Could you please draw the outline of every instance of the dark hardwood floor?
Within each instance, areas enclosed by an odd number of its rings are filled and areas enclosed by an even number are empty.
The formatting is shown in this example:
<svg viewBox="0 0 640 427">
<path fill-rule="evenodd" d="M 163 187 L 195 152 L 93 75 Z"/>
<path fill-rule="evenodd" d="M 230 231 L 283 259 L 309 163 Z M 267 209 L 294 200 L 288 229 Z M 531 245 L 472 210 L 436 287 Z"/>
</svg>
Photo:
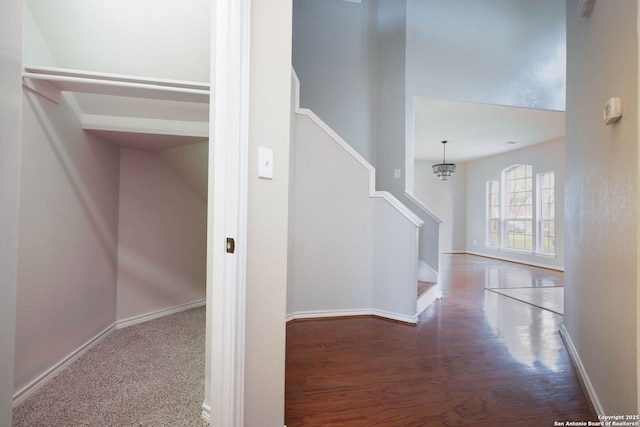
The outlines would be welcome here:
<svg viewBox="0 0 640 427">
<path fill-rule="evenodd" d="M 553 426 L 555 421 L 585 421 L 594 419 L 558 332 L 562 321 L 562 316 L 486 290 L 485 287 L 522 287 L 524 283 L 541 284 L 545 286 L 562 285 L 563 273 L 469 255 L 443 255 L 442 283 L 444 299 L 435 303 L 422 314 L 418 326 L 412 326 L 370 317 L 294 321 L 287 325 L 286 382 L 286 400 L 285 417 L 287 427 L 306 426 Z"/>
</svg>

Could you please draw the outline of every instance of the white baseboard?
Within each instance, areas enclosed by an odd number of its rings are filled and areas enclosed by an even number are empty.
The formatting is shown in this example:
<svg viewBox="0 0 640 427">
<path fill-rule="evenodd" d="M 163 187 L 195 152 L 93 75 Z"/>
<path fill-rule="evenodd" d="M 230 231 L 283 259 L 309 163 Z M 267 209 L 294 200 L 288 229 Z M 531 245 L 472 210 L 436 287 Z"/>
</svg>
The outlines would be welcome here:
<svg viewBox="0 0 640 427">
<path fill-rule="evenodd" d="M 313 319 L 337 317 L 372 316 L 374 316 L 405 323 L 416 324 L 417 322 L 417 316 L 406 316 L 381 310 L 371 309 L 356 309 L 352 310 L 325 310 L 307 311 L 291 313 L 286 316 L 286 322 L 301 319 Z"/>
<path fill-rule="evenodd" d="M 202 411 L 201 416 L 203 420 L 210 424 L 211 422 L 211 408 L 205 401 L 202 406 Z"/>
<path fill-rule="evenodd" d="M 416 316 L 418 316 L 432 304 L 438 299 L 442 299 L 443 298 L 441 285 L 438 281 L 435 286 L 433 286 L 426 292 L 419 297 L 417 303 L 417 312 Z"/>
<path fill-rule="evenodd" d="M 286 321 L 288 322 L 293 320 L 304 319 L 326 318 L 331 317 L 359 316 L 364 316 L 372 314 L 370 309 L 358 309 L 356 310 L 324 310 L 304 311 L 291 313 L 286 316 Z"/>
<path fill-rule="evenodd" d="M 597 396 L 595 389 L 590 380 L 587 372 L 574 345 L 569 333 L 563 323 L 559 331 L 571 360 L 577 372 L 580 381 L 584 389 L 587 394 L 587 398 L 595 411 L 597 415 L 605 415 L 605 412 Z"/>
<path fill-rule="evenodd" d="M 13 407 L 15 407 L 21 403 L 60 372 L 70 365 L 115 330 L 115 324 L 112 324 L 99 333 L 73 352 L 68 355 L 56 364 L 39 376 L 13 395 Z"/>
<path fill-rule="evenodd" d="M 206 299 L 201 299 L 188 303 L 173 307 L 171 307 L 123 319 L 116 322 L 116 329 L 120 329 L 137 324 L 152 320 L 158 318 L 206 305 Z"/>
<path fill-rule="evenodd" d="M 405 323 L 414 324 L 414 325 L 418 323 L 418 319 L 417 315 L 411 316 L 407 316 L 395 313 L 388 312 L 386 311 L 373 309 L 371 314 L 374 316 Z"/>
</svg>

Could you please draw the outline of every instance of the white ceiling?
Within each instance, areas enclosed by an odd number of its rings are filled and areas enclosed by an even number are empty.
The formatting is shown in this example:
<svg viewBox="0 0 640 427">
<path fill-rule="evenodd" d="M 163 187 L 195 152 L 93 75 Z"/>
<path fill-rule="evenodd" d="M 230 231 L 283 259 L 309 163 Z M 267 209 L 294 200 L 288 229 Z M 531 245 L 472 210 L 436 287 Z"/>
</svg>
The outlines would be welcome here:
<svg viewBox="0 0 640 427">
<path fill-rule="evenodd" d="M 441 100 L 424 97 L 415 97 L 414 133 L 414 159 L 423 160 L 442 160 L 443 149 L 441 141 L 446 140 L 446 160 L 454 162 L 463 162 L 481 158 L 565 137 L 565 112 L 453 101 Z M 508 144 L 511 140 L 517 144 Z"/>
</svg>

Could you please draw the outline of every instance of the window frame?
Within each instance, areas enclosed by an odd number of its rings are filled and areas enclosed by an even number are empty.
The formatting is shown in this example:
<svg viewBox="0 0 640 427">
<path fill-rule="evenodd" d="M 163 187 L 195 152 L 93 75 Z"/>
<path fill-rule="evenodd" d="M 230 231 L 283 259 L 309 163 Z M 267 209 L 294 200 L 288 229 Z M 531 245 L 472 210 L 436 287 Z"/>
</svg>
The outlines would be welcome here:
<svg viewBox="0 0 640 427">
<path fill-rule="evenodd" d="M 501 249 L 522 253 L 534 253 L 535 247 L 534 212 L 533 169 L 531 165 L 525 164 L 515 164 L 502 171 L 503 193 L 502 244 Z M 515 193 L 525 194 L 525 202 L 519 206 L 509 205 L 510 187 L 522 185 L 524 183 L 524 190 L 512 191 Z M 529 216 L 517 216 L 513 210 L 523 208 Z M 514 244 L 521 239 L 524 243 L 524 247 L 519 247 Z M 516 170 L 524 167 L 524 175 Z M 513 171 L 514 175 L 512 179 L 508 175 Z M 513 180 L 514 184 L 510 184 Z M 514 246 L 510 246 L 513 242 Z M 509 232 L 510 229 L 514 231 Z"/>
<path fill-rule="evenodd" d="M 486 228 L 485 245 L 489 248 L 499 249 L 501 246 L 501 229 L 501 207 L 500 180 L 491 180 L 486 182 Z M 492 237 L 495 237 L 495 244 L 492 243 L 493 241 Z M 495 225 L 495 231 L 492 226 L 492 225 Z M 497 215 L 493 215 L 495 211 Z"/>
<path fill-rule="evenodd" d="M 555 171 L 547 171 L 536 174 L 536 191 L 537 195 L 536 212 L 536 227 L 537 231 L 536 248 L 536 253 L 547 256 L 556 256 L 555 246 L 556 242 L 555 202 Z M 545 222 L 552 222 L 552 239 L 553 251 L 546 250 L 545 243 L 546 234 L 545 231 Z M 552 192 L 550 200 L 545 203 L 545 190 Z M 545 176 L 550 176 L 549 183 L 545 188 L 544 180 Z M 549 205 L 550 209 L 546 209 L 551 215 L 545 215 L 545 205 Z"/>
</svg>

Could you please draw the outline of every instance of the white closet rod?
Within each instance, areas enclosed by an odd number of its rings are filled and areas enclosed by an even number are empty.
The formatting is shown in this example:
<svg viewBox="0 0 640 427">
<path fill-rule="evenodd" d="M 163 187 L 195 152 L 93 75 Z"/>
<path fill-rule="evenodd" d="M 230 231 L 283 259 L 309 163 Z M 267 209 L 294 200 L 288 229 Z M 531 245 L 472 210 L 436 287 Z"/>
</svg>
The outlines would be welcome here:
<svg viewBox="0 0 640 427">
<path fill-rule="evenodd" d="M 45 81 L 62 91 L 78 92 L 157 99 L 204 103 L 208 103 L 210 92 L 207 84 L 194 82 L 187 82 L 153 79 L 145 79 L 137 77 L 84 72 L 80 71 L 49 68 L 26 67 L 22 78 L 34 80 Z"/>
</svg>

